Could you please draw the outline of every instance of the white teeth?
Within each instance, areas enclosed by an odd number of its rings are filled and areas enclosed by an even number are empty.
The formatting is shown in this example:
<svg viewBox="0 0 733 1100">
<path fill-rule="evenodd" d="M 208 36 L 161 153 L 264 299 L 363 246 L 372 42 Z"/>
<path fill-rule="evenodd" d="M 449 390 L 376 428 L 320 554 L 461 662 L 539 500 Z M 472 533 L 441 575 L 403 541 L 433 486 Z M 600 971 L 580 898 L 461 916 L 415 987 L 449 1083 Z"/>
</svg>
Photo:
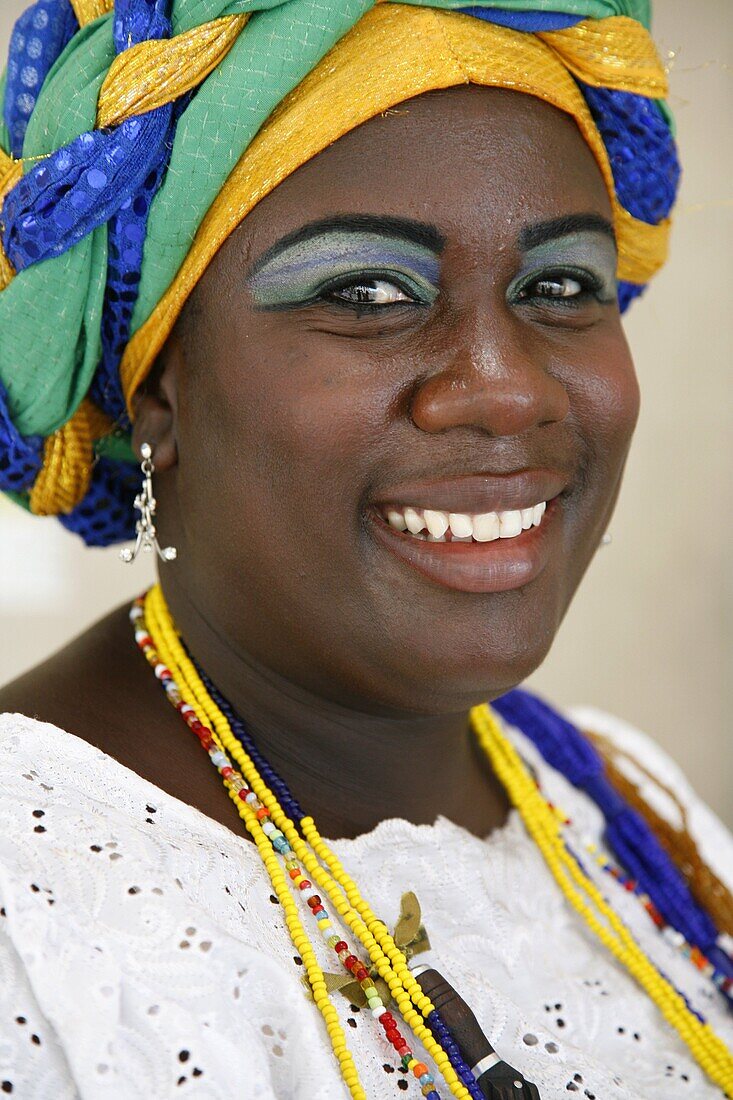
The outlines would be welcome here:
<svg viewBox="0 0 733 1100">
<path fill-rule="evenodd" d="M 398 530 L 403 531 L 408 527 L 403 514 L 402 512 L 394 510 L 388 510 L 386 514 L 389 525 Z"/>
<path fill-rule="evenodd" d="M 386 509 L 384 514 L 390 526 L 397 531 L 406 532 L 425 541 L 438 542 L 456 541 L 463 542 L 489 542 L 499 538 L 513 538 L 532 527 L 540 524 L 546 509 L 546 501 L 533 506 L 519 510 L 509 510 L 498 513 L 494 512 L 473 515 L 465 513 L 449 513 L 439 510 L 408 507 L 401 509 L 393 507 Z"/>
<path fill-rule="evenodd" d="M 431 536 L 437 539 L 441 539 L 448 529 L 449 525 L 448 517 L 446 513 L 441 511 L 425 510 L 424 514 L 425 524 Z"/>
<path fill-rule="evenodd" d="M 459 513 L 449 513 L 449 523 L 452 534 L 457 538 L 471 537 L 473 533 L 473 523 L 470 515 Z"/>
<path fill-rule="evenodd" d="M 500 525 L 498 513 L 491 512 L 475 516 L 473 520 L 473 535 L 476 541 L 483 542 L 492 541 L 500 537 Z"/>
<path fill-rule="evenodd" d="M 514 537 L 520 534 L 522 530 L 522 515 L 521 511 L 504 511 L 499 514 L 500 533 L 500 538 L 507 538 Z"/>
<path fill-rule="evenodd" d="M 404 516 L 405 524 L 410 533 L 416 535 L 424 528 L 425 524 L 422 515 L 414 509 L 409 507 L 404 510 Z"/>
</svg>

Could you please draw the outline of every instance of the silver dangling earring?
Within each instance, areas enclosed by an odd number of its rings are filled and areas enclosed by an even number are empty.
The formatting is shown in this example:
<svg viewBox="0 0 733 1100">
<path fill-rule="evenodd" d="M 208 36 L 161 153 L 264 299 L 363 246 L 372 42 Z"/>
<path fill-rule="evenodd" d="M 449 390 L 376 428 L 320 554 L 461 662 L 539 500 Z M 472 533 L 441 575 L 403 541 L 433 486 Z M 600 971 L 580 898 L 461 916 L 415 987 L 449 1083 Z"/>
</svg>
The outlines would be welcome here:
<svg viewBox="0 0 733 1100">
<path fill-rule="evenodd" d="M 613 540 L 612 536 L 609 532 L 605 532 L 600 542 L 600 547 L 604 547 L 610 545 Z"/>
<path fill-rule="evenodd" d="M 137 538 L 134 549 L 125 548 L 120 551 L 120 557 L 123 562 L 132 563 L 141 551 L 148 553 L 155 549 L 162 561 L 169 562 L 177 559 L 177 550 L 173 545 L 161 549 L 157 540 L 156 529 L 153 520 L 156 509 L 156 503 L 152 489 L 152 476 L 155 468 L 153 463 L 151 446 L 146 442 L 141 445 L 143 483 L 141 491 L 135 498 L 134 506 L 141 514 L 136 523 Z"/>
</svg>

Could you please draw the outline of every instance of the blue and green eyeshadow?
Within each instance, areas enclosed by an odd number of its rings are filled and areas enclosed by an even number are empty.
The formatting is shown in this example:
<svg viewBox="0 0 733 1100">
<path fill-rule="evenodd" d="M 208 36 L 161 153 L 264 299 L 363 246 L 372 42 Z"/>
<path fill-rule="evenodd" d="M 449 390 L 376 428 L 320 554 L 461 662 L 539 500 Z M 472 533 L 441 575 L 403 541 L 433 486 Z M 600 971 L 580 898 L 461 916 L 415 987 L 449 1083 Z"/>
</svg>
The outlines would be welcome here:
<svg viewBox="0 0 733 1100">
<path fill-rule="evenodd" d="M 519 272 L 510 285 L 507 294 L 508 301 L 521 300 L 523 293 L 531 298 L 531 287 L 538 282 L 564 277 L 573 279 L 580 283 L 586 298 L 591 295 L 604 304 L 615 303 L 617 292 L 617 251 L 613 238 L 604 232 L 581 231 L 560 236 L 528 249 L 524 254 Z M 564 304 L 579 300 L 570 298 L 555 300 Z"/>
<path fill-rule="evenodd" d="M 285 309 L 308 305 L 323 299 L 336 290 L 352 284 L 363 285 L 377 280 L 392 283 L 418 305 L 431 306 L 437 298 L 440 272 L 440 253 L 429 245 L 403 237 L 377 231 L 331 228 L 271 250 L 256 264 L 247 281 L 256 307 L 262 309 Z"/>
</svg>

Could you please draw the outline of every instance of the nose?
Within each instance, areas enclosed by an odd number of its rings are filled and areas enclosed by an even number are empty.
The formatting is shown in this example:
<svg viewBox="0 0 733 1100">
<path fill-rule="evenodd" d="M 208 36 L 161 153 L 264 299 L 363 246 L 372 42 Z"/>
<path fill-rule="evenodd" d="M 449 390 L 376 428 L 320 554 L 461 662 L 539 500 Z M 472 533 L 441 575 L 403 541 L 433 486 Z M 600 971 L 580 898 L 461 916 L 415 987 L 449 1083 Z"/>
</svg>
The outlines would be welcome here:
<svg viewBox="0 0 733 1100">
<path fill-rule="evenodd" d="M 525 326 L 516 327 L 510 324 L 490 333 L 463 334 L 454 345 L 456 350 L 444 368 L 430 374 L 417 385 L 412 397 L 411 418 L 420 431 L 438 433 L 459 427 L 475 427 L 497 437 L 518 435 L 536 427 L 565 420 L 570 408 L 568 392 L 562 382 L 547 370 L 547 349 L 540 350 L 528 336 Z"/>
</svg>

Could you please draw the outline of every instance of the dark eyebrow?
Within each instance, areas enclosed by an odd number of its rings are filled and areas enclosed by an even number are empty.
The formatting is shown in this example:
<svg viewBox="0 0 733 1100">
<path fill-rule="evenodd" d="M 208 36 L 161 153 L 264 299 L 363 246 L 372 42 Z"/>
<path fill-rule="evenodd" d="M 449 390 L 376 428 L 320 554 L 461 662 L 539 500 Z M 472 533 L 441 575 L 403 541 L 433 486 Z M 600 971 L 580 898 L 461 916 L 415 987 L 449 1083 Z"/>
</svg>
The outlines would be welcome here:
<svg viewBox="0 0 733 1100">
<path fill-rule="evenodd" d="M 584 231 L 597 232 L 609 236 L 615 244 L 615 233 L 612 225 L 606 218 L 594 213 L 563 216 L 529 226 L 522 230 L 518 238 L 518 245 L 521 251 L 527 251 L 548 241 L 570 234 Z"/>
<path fill-rule="evenodd" d="M 428 248 L 437 254 L 441 253 L 445 246 L 445 238 L 434 225 L 405 218 L 377 215 L 354 214 L 327 217 L 307 224 L 277 241 L 254 263 L 251 274 L 288 248 L 329 232 L 337 231 L 356 232 L 369 232 L 408 240 Z"/>
</svg>

